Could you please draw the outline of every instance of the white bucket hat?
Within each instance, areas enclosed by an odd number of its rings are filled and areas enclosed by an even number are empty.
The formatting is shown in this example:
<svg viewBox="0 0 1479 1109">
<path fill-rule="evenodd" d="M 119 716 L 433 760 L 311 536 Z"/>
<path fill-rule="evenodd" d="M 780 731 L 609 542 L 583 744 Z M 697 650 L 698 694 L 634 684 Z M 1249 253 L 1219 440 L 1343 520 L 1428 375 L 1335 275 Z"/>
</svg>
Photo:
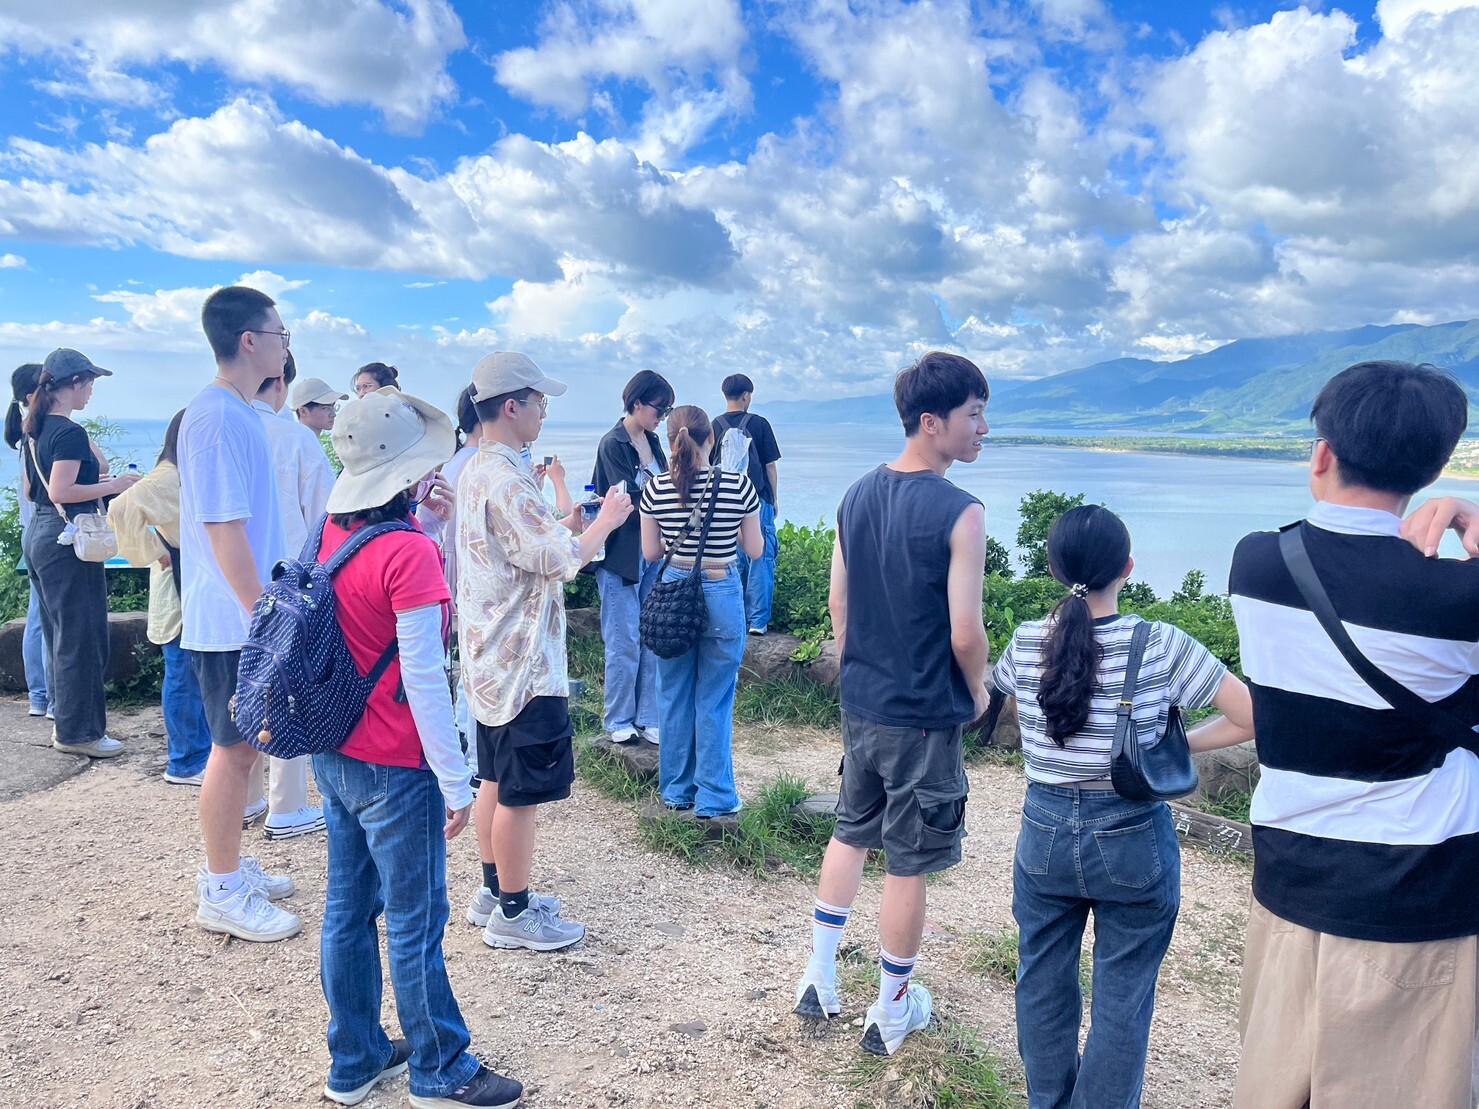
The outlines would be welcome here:
<svg viewBox="0 0 1479 1109">
<path fill-rule="evenodd" d="M 379 507 L 453 457 L 457 445 L 451 418 L 425 401 L 388 386 L 367 395 L 341 412 L 332 434 L 332 444 L 344 467 L 329 497 L 326 508 L 332 514 L 356 512 Z"/>
</svg>

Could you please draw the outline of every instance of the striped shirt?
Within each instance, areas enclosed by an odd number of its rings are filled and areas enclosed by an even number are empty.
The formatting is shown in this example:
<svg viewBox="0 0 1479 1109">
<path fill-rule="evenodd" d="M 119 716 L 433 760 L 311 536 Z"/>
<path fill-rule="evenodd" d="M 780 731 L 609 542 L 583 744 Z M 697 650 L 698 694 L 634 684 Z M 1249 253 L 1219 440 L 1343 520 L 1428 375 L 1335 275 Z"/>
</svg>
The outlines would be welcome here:
<svg viewBox="0 0 1479 1109">
<path fill-rule="evenodd" d="M 1274 915 L 1313 930 L 1359 940 L 1417 942 L 1479 934 L 1479 756 L 1403 718 L 1357 676 L 1305 604 L 1283 562 L 1276 533 L 1254 533 L 1240 541 L 1233 558 L 1230 588 L 1253 705 L 1261 778 L 1251 805 L 1255 847 L 1254 896 Z M 1310 514 L 1303 534 L 1310 559 L 1354 643 L 1371 662 L 1414 692 L 1468 722 L 1479 722 L 1479 573 L 1471 563 L 1426 558 L 1399 536 L 1400 518 L 1388 512 L 1319 502 Z"/>
<path fill-rule="evenodd" d="M 644 485 L 640 500 L 640 512 L 656 519 L 660 527 L 665 548 L 671 544 L 689 521 L 697 504 L 707 511 L 709 500 L 709 473 L 721 483 L 703 559 L 715 563 L 731 561 L 737 556 L 739 527 L 746 516 L 759 512 L 760 502 L 753 485 L 746 475 L 724 472 L 715 468 L 695 479 L 689 505 L 681 504 L 670 472 L 657 475 Z M 674 555 L 677 560 L 691 563 L 698 559 L 698 549 L 703 526 L 701 521 L 691 529 Z"/>
<path fill-rule="evenodd" d="M 1052 619 L 1021 624 L 994 672 L 994 683 L 1000 691 L 1016 697 L 1028 780 L 1042 784 L 1065 785 L 1109 778 L 1118 703 L 1121 697 L 1132 635 L 1143 619 L 1133 615 L 1114 615 L 1094 620 L 1094 637 L 1101 652 L 1086 725 L 1060 747 L 1047 735 L 1047 723 L 1038 700 L 1045 665 L 1044 650 Z M 1171 706 L 1193 709 L 1209 706 L 1227 671 L 1220 661 L 1191 636 L 1169 624 L 1153 622 L 1146 645 L 1133 698 L 1132 718 L 1140 744 L 1151 746 L 1165 730 Z"/>
</svg>

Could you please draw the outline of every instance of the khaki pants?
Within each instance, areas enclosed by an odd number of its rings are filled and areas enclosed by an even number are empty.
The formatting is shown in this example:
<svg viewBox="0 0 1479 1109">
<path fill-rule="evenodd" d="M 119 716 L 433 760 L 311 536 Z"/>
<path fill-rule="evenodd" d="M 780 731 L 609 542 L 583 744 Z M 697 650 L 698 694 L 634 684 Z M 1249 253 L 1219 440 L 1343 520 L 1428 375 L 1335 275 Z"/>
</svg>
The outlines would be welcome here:
<svg viewBox="0 0 1479 1109">
<path fill-rule="evenodd" d="M 1347 939 L 1309 930 L 1275 916 L 1254 899 L 1251 906 L 1242 983 L 1240 1029 L 1243 1045 L 1234 1101 L 1235 1109 L 1443 1109 L 1471 1109 L 1475 1104 L 1476 1017 L 1479 1001 L 1479 937 L 1414 943 L 1385 943 Z"/>
<path fill-rule="evenodd" d="M 259 754 L 249 780 L 246 804 L 252 807 L 264 797 L 263 762 L 267 764 L 267 795 L 269 803 L 268 815 L 283 815 L 308 805 L 308 756 L 285 760 Z"/>
</svg>

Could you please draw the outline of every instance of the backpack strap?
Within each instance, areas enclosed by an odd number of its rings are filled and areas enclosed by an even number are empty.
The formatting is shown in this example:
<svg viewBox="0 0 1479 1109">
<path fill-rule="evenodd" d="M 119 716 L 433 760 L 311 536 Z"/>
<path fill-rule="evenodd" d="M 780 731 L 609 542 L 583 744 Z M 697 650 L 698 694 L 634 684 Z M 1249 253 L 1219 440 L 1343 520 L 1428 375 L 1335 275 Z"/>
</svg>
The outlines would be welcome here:
<svg viewBox="0 0 1479 1109">
<path fill-rule="evenodd" d="M 317 562 L 318 553 L 321 548 L 324 533 L 329 516 L 325 513 L 314 528 L 310 530 L 299 557 L 300 562 L 306 564 Z"/>
<path fill-rule="evenodd" d="M 414 532 L 418 530 L 404 520 L 392 520 L 359 528 L 350 535 L 324 564 L 326 570 L 332 577 L 356 554 L 371 541 L 384 534 L 401 531 Z M 320 523 L 317 537 L 310 540 L 314 548 L 312 556 L 316 562 L 327 515 Z"/>
</svg>

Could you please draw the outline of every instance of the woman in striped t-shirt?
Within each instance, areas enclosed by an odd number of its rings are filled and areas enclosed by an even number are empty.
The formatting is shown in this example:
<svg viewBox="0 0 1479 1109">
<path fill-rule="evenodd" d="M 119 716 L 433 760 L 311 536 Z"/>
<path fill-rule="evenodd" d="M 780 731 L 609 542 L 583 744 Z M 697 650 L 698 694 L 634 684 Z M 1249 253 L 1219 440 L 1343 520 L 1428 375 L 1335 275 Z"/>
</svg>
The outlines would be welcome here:
<svg viewBox="0 0 1479 1109">
<path fill-rule="evenodd" d="M 676 659 L 658 659 L 658 695 L 661 717 L 659 780 L 663 801 L 672 809 L 692 809 L 702 818 L 737 812 L 741 806 L 734 782 L 732 754 L 732 718 L 738 671 L 743 658 L 747 634 L 736 552 L 742 547 L 749 558 L 760 558 L 764 543 L 759 520 L 760 500 L 748 477 L 710 466 L 714 434 L 708 416 L 696 406 L 681 406 L 669 415 L 670 469 L 645 485 L 640 502 L 643 554 L 649 562 L 660 562 L 671 545 L 678 544 L 663 580 L 674 580 L 693 572 L 701 573 L 709 623 L 696 646 Z M 716 485 L 717 494 L 707 540 L 700 549 L 702 522 L 683 532 L 696 510 L 706 512 Z"/>
<path fill-rule="evenodd" d="M 1019 966 L 1016 1001 L 1019 1048 L 1026 1066 L 1030 1109 L 1071 1105 L 1132 1106 L 1139 1104 L 1158 972 L 1172 935 L 1180 901 L 1180 855 L 1170 810 L 1164 802 L 1136 803 L 1117 796 L 1109 780 L 1116 707 L 1121 695 L 1131 637 L 1141 618 L 1119 615 L 1118 596 L 1133 570 L 1129 534 L 1120 518 L 1100 506 L 1081 506 L 1062 515 L 1051 530 L 1046 544 L 1053 576 L 1071 590 L 1048 619 L 1021 624 L 993 674 L 997 689 L 1016 698 L 1029 783 L 1015 858 L 1013 912 L 1019 928 Z M 1249 691 L 1205 647 L 1171 624 L 1153 623 L 1138 676 L 1132 717 L 1140 743 L 1152 744 L 1165 728 L 1170 707 L 1199 708 L 1212 704 L 1225 715 L 1190 732 L 1193 751 L 1213 750 L 1253 738 Z M 1082 1017 L 1079 962 L 1082 937 L 1090 910 L 1096 919 L 1090 1033 L 1080 1056 L 1079 1033 Z"/>
</svg>

